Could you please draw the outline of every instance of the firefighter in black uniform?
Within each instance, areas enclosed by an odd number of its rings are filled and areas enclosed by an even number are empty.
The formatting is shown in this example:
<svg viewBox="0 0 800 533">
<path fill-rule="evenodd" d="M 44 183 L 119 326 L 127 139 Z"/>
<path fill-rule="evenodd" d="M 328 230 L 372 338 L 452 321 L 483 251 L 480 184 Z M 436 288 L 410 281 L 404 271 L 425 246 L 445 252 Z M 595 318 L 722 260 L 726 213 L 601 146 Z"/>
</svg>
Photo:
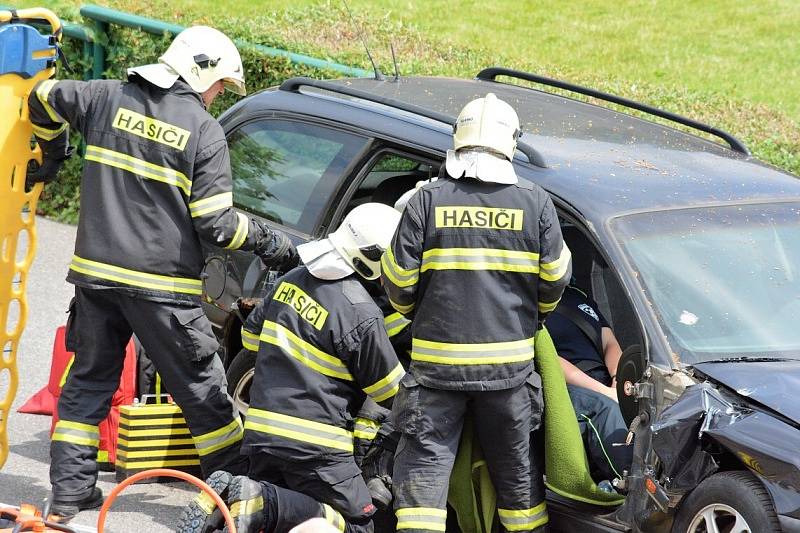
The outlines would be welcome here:
<svg viewBox="0 0 800 533">
<path fill-rule="evenodd" d="M 234 477 L 225 472 L 214 473 L 208 482 L 227 500 L 240 533 L 284 533 L 309 518 L 322 517 L 341 531 L 372 532 L 371 516 L 376 511 L 354 456 L 354 437 L 371 438 L 377 430 L 376 422 L 356 417 L 367 397 L 384 406 L 392 402 L 404 373 L 384 328 L 384 316 L 356 275 L 370 280 L 380 276 L 380 256 L 387 247 L 401 215 L 391 207 L 370 202 L 355 208 L 329 238 L 297 247 L 304 264 L 279 279 L 274 289 L 250 314 L 243 328 L 243 345 L 258 352 L 242 449 L 250 458 L 250 475 Z M 206 532 L 220 526 L 218 514 L 200 497 L 188 506 L 178 531 L 182 533 Z"/>
<path fill-rule="evenodd" d="M 490 93 L 466 105 L 455 122 L 454 151 L 448 151 L 445 171 L 438 180 L 422 186 L 408 202 L 391 245 L 382 260 L 382 278 L 392 305 L 401 313 L 413 317 L 411 367 L 402 382 L 394 407 L 395 425 L 402 433 L 395 457 L 393 480 L 398 531 L 445 531 L 448 482 L 465 417 L 471 415 L 496 490 L 499 519 L 506 531 L 539 531 L 548 521 L 539 457 L 531 449 L 531 432 L 537 428 L 542 408 L 541 381 L 533 366 L 535 331 L 557 304 L 571 274 L 571 255 L 563 241 L 555 209 L 547 193 L 534 184 L 519 182 L 511 163 L 519 133 L 519 122 L 513 108 Z"/>
<path fill-rule="evenodd" d="M 29 100 L 30 117 L 43 154 L 43 164 L 27 176 L 32 182 L 52 180 L 68 153 L 68 124 L 80 132 L 87 144 L 81 186 L 81 212 L 74 255 L 66 279 L 76 286 L 67 333 L 67 348 L 77 353 L 57 406 L 59 418 L 52 437 L 51 456 L 52 512 L 65 518 L 102 503 L 102 492 L 95 486 L 97 474 L 98 423 L 107 416 L 112 396 L 119 385 L 125 346 L 135 332 L 187 420 L 204 471 L 247 469 L 239 453 L 243 430 L 225 386 L 223 369 L 215 353 L 219 346 L 201 307 L 203 256 L 201 240 L 223 248 L 255 251 L 267 265 L 296 264 L 296 253 L 287 237 L 233 210 L 229 153 L 222 128 L 205 109 L 226 88 L 244 95 L 243 67 L 236 47 L 222 32 L 198 25 L 180 33 L 157 64 L 130 69 L 128 83 L 103 79 L 89 82 L 47 80 L 37 85 Z"/>
</svg>

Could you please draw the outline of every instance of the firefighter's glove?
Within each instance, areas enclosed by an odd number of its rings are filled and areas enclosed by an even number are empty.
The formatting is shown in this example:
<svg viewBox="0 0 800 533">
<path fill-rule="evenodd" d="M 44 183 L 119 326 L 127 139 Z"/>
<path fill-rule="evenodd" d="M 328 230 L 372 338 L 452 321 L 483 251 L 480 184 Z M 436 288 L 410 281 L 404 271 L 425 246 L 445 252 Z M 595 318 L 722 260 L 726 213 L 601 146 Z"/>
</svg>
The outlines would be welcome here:
<svg viewBox="0 0 800 533">
<path fill-rule="evenodd" d="M 394 456 L 394 450 L 385 447 L 381 445 L 377 445 L 372 447 L 365 458 L 361 468 L 369 491 L 374 504 L 381 510 L 390 509 L 392 500 L 392 476 Z"/>
<path fill-rule="evenodd" d="M 32 159 L 28 164 L 26 179 L 26 185 L 29 189 L 36 183 L 48 183 L 56 179 L 58 173 L 63 164 L 73 153 L 74 147 L 69 146 L 68 135 L 67 129 L 50 141 L 38 140 L 42 153 L 42 164 L 40 165 Z"/>
<path fill-rule="evenodd" d="M 295 267 L 299 264 L 299 256 L 291 240 L 282 232 L 272 230 L 258 222 L 261 230 L 261 235 L 258 239 L 255 246 L 254 253 L 259 256 L 265 266 L 282 272 L 287 272 Z"/>
</svg>

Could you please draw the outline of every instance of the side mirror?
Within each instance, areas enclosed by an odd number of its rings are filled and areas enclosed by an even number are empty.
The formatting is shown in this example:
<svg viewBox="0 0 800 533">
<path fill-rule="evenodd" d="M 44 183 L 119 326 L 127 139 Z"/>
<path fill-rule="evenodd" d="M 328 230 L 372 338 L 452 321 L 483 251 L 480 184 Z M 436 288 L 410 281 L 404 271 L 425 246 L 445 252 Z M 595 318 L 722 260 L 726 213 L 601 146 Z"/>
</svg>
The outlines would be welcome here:
<svg viewBox="0 0 800 533">
<path fill-rule="evenodd" d="M 221 297 L 224 293 L 227 281 L 227 268 L 225 259 L 219 256 L 212 256 L 207 258 L 201 277 L 204 291 L 208 298 L 215 301 Z"/>
<path fill-rule="evenodd" d="M 637 382 L 641 380 L 646 367 L 646 363 L 643 352 L 640 345 L 636 344 L 630 346 L 624 350 L 618 364 L 616 378 L 617 395 L 621 412 L 626 424 L 630 425 L 632 421 L 639 413 L 639 401 L 634 395 L 634 387 Z"/>
</svg>

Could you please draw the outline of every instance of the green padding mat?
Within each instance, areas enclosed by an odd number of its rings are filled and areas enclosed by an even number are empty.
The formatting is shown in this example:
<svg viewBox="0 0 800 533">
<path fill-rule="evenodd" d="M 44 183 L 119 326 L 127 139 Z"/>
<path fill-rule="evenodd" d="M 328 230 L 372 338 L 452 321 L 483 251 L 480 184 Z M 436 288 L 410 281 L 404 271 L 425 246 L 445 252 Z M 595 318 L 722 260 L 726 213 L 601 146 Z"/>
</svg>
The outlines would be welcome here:
<svg viewBox="0 0 800 533">
<path fill-rule="evenodd" d="M 545 406 L 544 419 L 546 458 L 546 485 L 552 491 L 565 497 L 587 503 L 604 506 L 617 506 L 625 500 L 623 496 L 600 491 L 590 476 L 588 463 L 575 413 L 571 403 L 556 351 L 547 329 L 542 329 L 536 336 L 535 344 L 536 360 L 536 369 L 542 378 Z M 479 445 L 474 441 L 471 420 L 465 422 L 458 453 L 451 476 L 448 501 L 456 512 L 463 533 L 488 533 L 492 531 L 495 514 L 495 495 Z"/>
</svg>

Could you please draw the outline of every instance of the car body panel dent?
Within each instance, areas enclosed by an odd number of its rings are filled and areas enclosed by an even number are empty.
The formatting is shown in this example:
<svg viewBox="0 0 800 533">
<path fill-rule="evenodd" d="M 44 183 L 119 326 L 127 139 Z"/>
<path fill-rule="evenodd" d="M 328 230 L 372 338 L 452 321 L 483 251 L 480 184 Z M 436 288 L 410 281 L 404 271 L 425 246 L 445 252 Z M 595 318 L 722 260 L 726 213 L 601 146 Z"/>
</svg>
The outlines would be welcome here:
<svg viewBox="0 0 800 533">
<path fill-rule="evenodd" d="M 777 412 L 800 425 L 800 402 L 797 397 L 800 390 L 800 361 L 783 360 L 779 361 L 767 361 L 750 360 L 738 362 L 708 362 L 695 364 L 692 368 L 713 380 L 724 385 L 744 397 Z M 763 376 L 769 379 L 754 379 L 754 376 Z"/>
<path fill-rule="evenodd" d="M 702 448 L 700 441 L 705 426 L 715 420 L 719 421 L 718 413 L 729 420 L 732 406 L 709 384 L 699 384 L 687 388 L 683 395 L 674 403 L 664 410 L 652 427 L 652 445 L 663 466 L 662 475 L 662 483 L 672 498 L 683 495 L 698 485 L 700 481 L 717 471 L 719 466 L 713 456 Z"/>
<path fill-rule="evenodd" d="M 662 482 L 675 502 L 720 468 L 719 455 L 710 444 L 716 443 L 760 479 L 772 496 L 778 514 L 800 519 L 800 500 L 796 497 L 800 489 L 800 459 L 796 447 L 798 429 L 764 412 L 751 408 L 745 399 L 729 391 L 721 391 L 712 383 L 705 382 L 689 387 L 677 401 L 666 409 L 652 426 L 654 451 L 662 463 Z"/>
</svg>

